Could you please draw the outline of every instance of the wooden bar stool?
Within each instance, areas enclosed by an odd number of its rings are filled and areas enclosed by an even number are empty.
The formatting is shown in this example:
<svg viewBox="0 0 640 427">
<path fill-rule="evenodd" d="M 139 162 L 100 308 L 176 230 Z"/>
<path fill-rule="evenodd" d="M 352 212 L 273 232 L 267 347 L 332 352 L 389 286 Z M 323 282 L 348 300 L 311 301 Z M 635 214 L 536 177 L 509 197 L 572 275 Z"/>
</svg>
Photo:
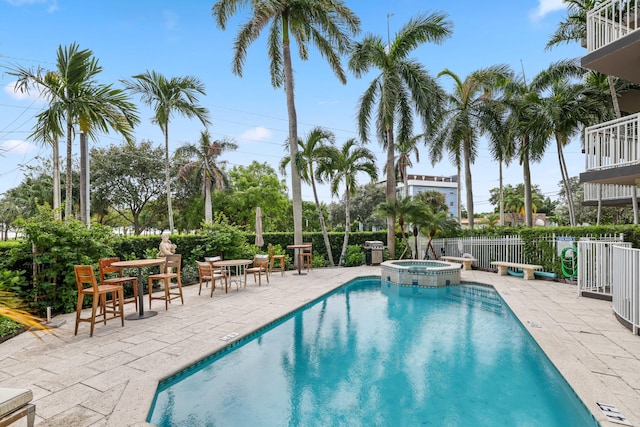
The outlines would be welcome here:
<svg viewBox="0 0 640 427">
<path fill-rule="evenodd" d="M 112 263 L 120 261 L 120 258 L 116 257 L 112 257 L 108 258 L 103 258 L 99 260 L 100 285 L 108 285 L 119 284 L 124 287 L 124 283 L 131 283 L 133 288 L 133 296 L 129 298 L 124 298 L 124 304 L 134 303 L 134 306 L 137 302 L 138 293 L 137 278 L 135 277 L 127 277 L 123 276 L 122 267 L 111 267 Z"/>
<path fill-rule="evenodd" d="M 90 336 L 92 337 L 97 314 L 98 306 L 101 306 L 101 312 L 102 320 L 105 325 L 107 320 L 111 320 L 119 317 L 124 327 L 123 290 L 122 285 L 98 285 L 94 274 L 93 267 L 86 265 L 74 266 L 78 294 L 75 329 L 74 335 L 77 335 L 79 322 L 90 322 Z M 82 319 L 81 314 L 85 294 L 92 296 L 92 306 L 91 317 Z M 108 307 L 106 303 L 108 294 L 111 294 L 111 308 Z"/>
<path fill-rule="evenodd" d="M 159 274 L 148 275 L 149 303 L 149 307 L 150 309 L 152 300 L 165 300 L 165 309 L 168 310 L 168 304 L 174 299 L 180 298 L 183 305 L 184 303 L 180 273 L 181 269 L 181 255 L 177 254 L 172 255 L 166 255 L 165 260 L 165 270 Z M 160 296 L 153 296 L 152 290 L 153 282 L 157 280 L 163 282 L 164 291 L 164 295 Z M 177 291 L 171 293 L 171 280 L 176 278 L 177 286 Z"/>
<path fill-rule="evenodd" d="M 284 276 L 286 267 L 285 256 L 284 254 L 280 255 L 275 255 L 274 252 L 273 245 L 269 243 L 268 247 L 270 260 L 269 267 L 269 274 L 272 274 L 274 267 L 275 261 L 279 261 L 279 267 L 282 276 Z"/>
</svg>

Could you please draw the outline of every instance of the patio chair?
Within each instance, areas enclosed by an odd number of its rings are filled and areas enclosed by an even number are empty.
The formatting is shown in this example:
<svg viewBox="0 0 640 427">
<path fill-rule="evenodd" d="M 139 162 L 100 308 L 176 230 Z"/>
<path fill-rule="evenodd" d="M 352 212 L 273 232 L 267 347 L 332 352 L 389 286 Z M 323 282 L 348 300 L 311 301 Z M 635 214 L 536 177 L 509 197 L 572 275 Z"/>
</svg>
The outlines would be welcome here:
<svg viewBox="0 0 640 427">
<path fill-rule="evenodd" d="M 279 255 L 275 255 L 274 252 L 273 245 L 269 243 L 268 248 L 270 260 L 269 267 L 269 274 L 272 274 L 274 267 L 275 261 L 278 261 L 282 277 L 285 275 L 286 262 L 285 261 L 285 254 Z"/>
<path fill-rule="evenodd" d="M 137 302 L 138 293 L 137 278 L 135 277 L 127 277 L 123 276 L 123 272 L 121 267 L 111 267 L 112 263 L 120 261 L 120 257 L 112 257 L 108 258 L 103 258 L 99 259 L 99 272 L 101 285 L 121 285 L 124 287 L 124 283 L 131 283 L 133 288 L 133 296 L 125 299 L 123 301 L 125 305 L 131 303 L 136 304 Z"/>
<path fill-rule="evenodd" d="M 254 284 L 256 281 L 256 275 L 258 275 L 258 283 L 261 287 L 261 276 L 264 272 L 268 284 L 269 282 L 268 270 L 269 266 L 269 256 L 265 255 L 255 254 L 253 262 L 253 266 L 245 270 L 246 274 L 253 273 L 254 277 Z"/>
<path fill-rule="evenodd" d="M 75 329 L 74 335 L 77 335 L 79 322 L 90 322 L 90 337 L 92 337 L 97 316 L 102 316 L 102 320 L 105 325 L 107 320 L 115 319 L 119 317 L 124 327 L 123 286 L 118 284 L 110 285 L 98 285 L 95 276 L 92 266 L 84 265 L 74 265 L 78 294 Z M 85 295 L 92 296 L 92 309 L 90 318 L 82 318 L 81 315 Z M 110 309 L 106 303 L 108 294 L 111 294 L 110 305 Z M 98 305 L 101 309 L 101 314 L 98 314 Z"/>
<path fill-rule="evenodd" d="M 165 256 L 165 263 L 164 272 L 157 274 L 149 275 L 148 279 L 149 299 L 149 305 L 150 309 L 152 300 L 165 300 L 165 309 L 168 310 L 168 304 L 174 299 L 180 298 L 183 305 L 184 303 L 180 273 L 181 271 L 181 254 L 174 254 Z M 163 296 L 153 296 L 152 288 L 154 280 L 163 282 Z M 172 279 L 176 279 L 177 291 L 171 292 Z"/>
<path fill-rule="evenodd" d="M 225 289 L 228 289 L 228 283 L 227 276 L 223 270 L 218 269 L 212 266 L 211 262 L 204 262 L 196 261 L 197 263 L 199 274 L 199 296 L 201 293 L 203 281 L 208 285 L 208 281 L 212 282 L 211 288 L 211 292 L 210 296 L 212 297 L 215 289 L 215 281 L 218 280 L 221 282 L 224 280 Z"/>
</svg>

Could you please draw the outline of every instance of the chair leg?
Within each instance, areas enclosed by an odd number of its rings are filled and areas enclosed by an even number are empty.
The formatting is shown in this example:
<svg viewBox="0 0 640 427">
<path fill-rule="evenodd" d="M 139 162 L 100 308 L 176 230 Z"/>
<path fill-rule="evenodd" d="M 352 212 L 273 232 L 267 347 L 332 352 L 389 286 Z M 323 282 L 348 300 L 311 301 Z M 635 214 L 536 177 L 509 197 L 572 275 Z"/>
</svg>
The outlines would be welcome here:
<svg viewBox="0 0 640 427">
<path fill-rule="evenodd" d="M 90 337 L 92 337 L 94 329 L 97 311 L 99 301 L 97 301 L 101 298 L 96 299 L 94 296 L 92 303 L 92 312 L 90 322 Z M 103 313 L 104 316 L 106 316 L 106 313 Z M 106 325 L 106 320 L 105 323 Z"/>
<path fill-rule="evenodd" d="M 149 303 L 149 309 L 151 309 L 152 299 L 152 295 L 153 279 L 149 278 L 148 281 L 148 285 Z"/>
<path fill-rule="evenodd" d="M 170 280 L 169 279 L 165 279 L 164 282 L 165 302 L 165 309 L 168 310 L 168 305 L 170 302 L 170 294 L 169 296 L 170 291 L 169 284 Z"/>
<path fill-rule="evenodd" d="M 76 315 L 75 330 L 74 335 L 77 335 L 79 322 L 80 322 L 80 318 L 83 302 L 84 294 L 80 293 L 79 293 L 78 297 Z"/>
</svg>

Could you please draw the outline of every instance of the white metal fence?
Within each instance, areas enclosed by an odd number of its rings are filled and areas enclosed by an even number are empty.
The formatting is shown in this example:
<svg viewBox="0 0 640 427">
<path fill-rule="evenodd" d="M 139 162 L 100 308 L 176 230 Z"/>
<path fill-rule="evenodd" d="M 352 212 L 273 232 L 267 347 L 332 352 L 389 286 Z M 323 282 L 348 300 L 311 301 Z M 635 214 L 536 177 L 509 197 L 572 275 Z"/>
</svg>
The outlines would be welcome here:
<svg viewBox="0 0 640 427">
<path fill-rule="evenodd" d="M 614 246 L 630 248 L 631 242 L 611 241 L 598 241 L 586 240 L 578 242 L 577 277 L 578 290 L 580 295 L 584 292 L 606 296 L 612 296 L 613 291 L 617 285 L 614 276 Z"/>
<path fill-rule="evenodd" d="M 636 30 L 639 16 L 638 6 L 635 0 L 610 0 L 602 3 L 588 12 L 587 17 L 587 49 L 589 53 L 614 42 L 619 39 Z"/>
<path fill-rule="evenodd" d="M 613 280 L 615 284 L 613 291 L 613 309 L 618 317 L 629 323 L 634 334 L 638 334 L 640 329 L 640 249 L 636 249 L 619 246 L 614 246 L 612 251 L 613 257 Z"/>
</svg>

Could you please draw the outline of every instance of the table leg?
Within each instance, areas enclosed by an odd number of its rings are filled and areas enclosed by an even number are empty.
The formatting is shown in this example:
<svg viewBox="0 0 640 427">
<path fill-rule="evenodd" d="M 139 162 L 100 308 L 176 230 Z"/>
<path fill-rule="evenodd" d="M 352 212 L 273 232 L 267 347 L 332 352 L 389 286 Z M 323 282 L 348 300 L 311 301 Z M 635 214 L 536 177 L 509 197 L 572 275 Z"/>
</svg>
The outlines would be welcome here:
<svg viewBox="0 0 640 427">
<path fill-rule="evenodd" d="M 295 251 L 295 255 L 294 255 L 296 259 L 295 260 L 297 265 L 298 275 L 306 275 L 306 273 L 303 273 L 301 270 L 301 265 L 300 254 L 302 249 L 300 248 L 296 248 Z"/>
<path fill-rule="evenodd" d="M 132 313 L 124 317 L 129 320 L 138 320 L 148 318 L 157 315 L 157 311 L 152 311 L 150 310 L 146 312 L 144 310 L 144 301 L 143 288 L 141 267 L 138 267 L 138 278 L 137 282 L 138 290 L 138 305 L 139 311 L 136 313 Z M 148 291 L 151 292 L 151 289 Z"/>
</svg>

